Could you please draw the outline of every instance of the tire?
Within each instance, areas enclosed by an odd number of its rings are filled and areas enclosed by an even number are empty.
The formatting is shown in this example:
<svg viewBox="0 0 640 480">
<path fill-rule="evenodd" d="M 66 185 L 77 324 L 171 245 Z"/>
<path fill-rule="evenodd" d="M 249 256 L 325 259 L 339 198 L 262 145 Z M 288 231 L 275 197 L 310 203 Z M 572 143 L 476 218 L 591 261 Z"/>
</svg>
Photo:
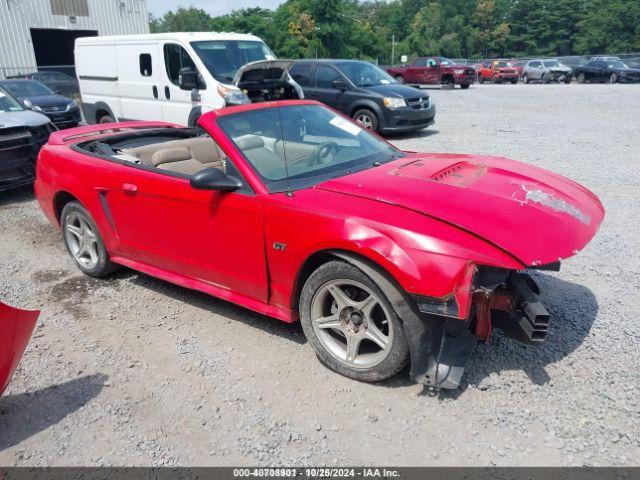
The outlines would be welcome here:
<svg viewBox="0 0 640 480">
<path fill-rule="evenodd" d="M 522 82 L 525 84 L 528 84 L 529 83 L 529 79 L 527 74 L 524 74 L 522 78 Z"/>
<path fill-rule="evenodd" d="M 609 79 L 609 83 L 613 84 L 618 83 L 618 75 L 616 73 L 612 73 Z"/>
<path fill-rule="evenodd" d="M 409 352 L 403 325 L 384 293 L 364 272 L 352 265 L 343 261 L 331 261 L 322 265 L 312 273 L 304 285 L 301 295 L 299 308 L 302 327 L 306 337 L 320 362 L 330 369 L 348 378 L 360 381 L 374 382 L 387 379 L 395 375 L 409 362 Z M 340 303 L 345 306 L 340 310 L 336 299 L 331 292 L 336 288 L 342 293 Z M 367 309 L 359 310 L 356 301 L 372 304 L 369 314 L 365 313 Z M 350 359 L 348 345 L 355 349 L 355 356 Z M 328 327 L 329 322 L 317 322 L 323 318 L 329 320 L 334 327 Z M 375 342 L 370 338 L 377 338 L 385 347 Z"/>
<path fill-rule="evenodd" d="M 468 89 L 470 86 L 470 84 L 466 83 L 460 85 L 461 89 Z"/>
<path fill-rule="evenodd" d="M 511 80 L 511 84 L 517 84 L 518 82 L 518 78 L 513 79 Z"/>
<path fill-rule="evenodd" d="M 398 75 L 394 77 L 397 83 L 399 84 L 403 84 L 405 83 L 404 78 L 400 75 Z"/>
<path fill-rule="evenodd" d="M 547 84 L 550 83 L 550 75 L 548 73 L 544 73 L 541 80 L 543 84 Z"/>
<path fill-rule="evenodd" d="M 111 262 L 100 233 L 93 219 L 86 209 L 79 202 L 73 201 L 65 205 L 61 214 L 61 222 L 64 243 L 69 253 L 80 270 L 85 274 L 92 277 L 101 278 L 113 272 L 117 267 Z"/>
<path fill-rule="evenodd" d="M 99 118 L 98 123 L 101 124 L 111 123 L 115 123 L 115 119 L 109 115 L 104 115 Z"/>
<path fill-rule="evenodd" d="M 484 82 L 484 77 L 481 75 L 479 75 L 478 78 L 478 82 L 479 84 L 483 84 Z"/>
<path fill-rule="evenodd" d="M 379 123 L 378 118 L 374 112 L 368 109 L 358 109 L 352 116 L 353 119 L 362 126 L 367 129 L 378 133 Z"/>
<path fill-rule="evenodd" d="M 570 75 L 566 77 L 564 81 L 565 84 L 570 84 L 572 79 Z"/>
<path fill-rule="evenodd" d="M 441 86 L 445 88 L 453 88 L 455 84 L 454 85 L 454 80 L 452 77 L 448 76 L 444 76 L 441 80 Z"/>
<path fill-rule="evenodd" d="M 577 82 L 582 84 L 586 83 L 586 77 L 584 73 L 582 72 L 578 73 Z"/>
</svg>

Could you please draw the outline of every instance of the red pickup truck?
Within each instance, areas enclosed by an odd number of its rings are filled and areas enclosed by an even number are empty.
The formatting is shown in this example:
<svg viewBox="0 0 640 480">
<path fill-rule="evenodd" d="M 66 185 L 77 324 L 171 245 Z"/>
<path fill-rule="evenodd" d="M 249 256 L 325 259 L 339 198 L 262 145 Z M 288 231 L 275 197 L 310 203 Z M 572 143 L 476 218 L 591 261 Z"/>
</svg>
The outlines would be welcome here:
<svg viewBox="0 0 640 480">
<path fill-rule="evenodd" d="M 459 85 L 463 89 L 467 89 L 475 80 L 475 70 L 471 67 L 459 64 L 455 64 L 452 60 L 442 57 L 421 57 L 415 59 L 412 63 L 406 66 L 388 68 L 387 72 L 396 79 L 397 83 L 402 83 L 419 85 L 430 84 L 441 84 L 445 86 L 450 86 Z"/>
</svg>

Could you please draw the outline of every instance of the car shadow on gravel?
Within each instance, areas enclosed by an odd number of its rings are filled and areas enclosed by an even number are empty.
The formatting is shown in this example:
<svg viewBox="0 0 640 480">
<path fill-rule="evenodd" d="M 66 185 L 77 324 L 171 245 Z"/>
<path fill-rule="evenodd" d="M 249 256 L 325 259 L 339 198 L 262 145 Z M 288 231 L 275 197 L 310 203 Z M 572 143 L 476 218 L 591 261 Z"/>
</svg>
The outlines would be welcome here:
<svg viewBox="0 0 640 480">
<path fill-rule="evenodd" d="M 215 315 L 219 315 L 263 331 L 271 335 L 276 335 L 301 345 L 307 343 L 299 321 L 292 324 L 267 316 L 257 313 L 224 300 L 193 290 L 160 280 L 150 276 L 130 270 L 124 271 L 131 273 L 130 281 L 136 285 L 152 290 L 157 293 L 168 296 L 178 301 L 187 303 L 200 309 L 205 310 Z M 119 275 L 126 275 L 125 272 Z"/>
<path fill-rule="evenodd" d="M 499 377 L 501 373 L 513 370 L 523 371 L 534 385 L 544 385 L 549 383 L 551 379 L 545 367 L 563 360 L 574 352 L 583 342 L 588 335 L 598 313 L 598 303 L 592 291 L 581 285 L 566 281 L 548 274 L 535 273 L 533 276 L 542 290 L 541 299 L 551 314 L 550 330 L 546 342 L 540 346 L 526 345 L 506 337 L 499 331 L 494 333 L 489 344 L 478 343 L 470 359 L 461 384 L 458 390 L 440 392 L 440 398 L 457 398 L 470 386 L 484 390 L 495 389 L 505 387 Z"/>
<path fill-rule="evenodd" d="M 34 191 L 32 185 L 28 185 L 14 189 L 0 191 L 0 209 L 6 205 L 21 203 L 25 203 L 33 201 L 35 197 Z"/>
<path fill-rule="evenodd" d="M 104 387 L 108 376 L 101 374 L 94 374 L 81 377 L 36 391 L 4 396 L 0 398 L 0 451 L 13 446 L 54 425 L 81 408 L 98 395 Z"/>
</svg>

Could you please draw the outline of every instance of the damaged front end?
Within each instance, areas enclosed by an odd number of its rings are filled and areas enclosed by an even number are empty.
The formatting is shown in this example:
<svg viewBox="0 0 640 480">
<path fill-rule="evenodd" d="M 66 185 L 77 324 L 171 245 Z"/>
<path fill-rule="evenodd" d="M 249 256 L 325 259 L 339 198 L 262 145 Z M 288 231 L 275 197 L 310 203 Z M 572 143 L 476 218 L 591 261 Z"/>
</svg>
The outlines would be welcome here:
<svg viewBox="0 0 640 480">
<path fill-rule="evenodd" d="M 408 330 L 412 360 L 411 376 L 415 381 L 436 389 L 456 389 L 459 385 L 469 358 L 478 340 L 489 342 L 493 329 L 499 329 L 506 336 L 527 344 L 540 345 L 546 340 L 550 322 L 550 314 L 538 299 L 541 291 L 531 276 L 524 272 L 488 267 L 477 267 L 471 289 L 472 302 L 466 321 L 459 318 L 455 299 L 440 300 L 415 297 L 420 316 L 420 325 L 415 325 L 415 321 L 404 323 Z M 539 269 L 559 271 L 559 263 L 535 267 Z"/>
<path fill-rule="evenodd" d="M 15 308 L 0 302 L 0 395 L 4 392 L 22 357 L 31 336 L 40 313 L 39 311 L 30 311 Z"/>
</svg>

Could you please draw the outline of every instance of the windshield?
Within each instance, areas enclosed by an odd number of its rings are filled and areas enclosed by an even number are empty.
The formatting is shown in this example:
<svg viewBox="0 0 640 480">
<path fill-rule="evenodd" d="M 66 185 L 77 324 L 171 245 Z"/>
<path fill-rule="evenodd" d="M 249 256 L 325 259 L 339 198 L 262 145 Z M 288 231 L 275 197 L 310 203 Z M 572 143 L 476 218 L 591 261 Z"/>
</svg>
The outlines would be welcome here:
<svg viewBox="0 0 640 480">
<path fill-rule="evenodd" d="M 544 66 L 547 67 L 559 67 L 563 66 L 559 61 L 555 60 L 546 60 L 548 61 L 543 61 Z"/>
<path fill-rule="evenodd" d="M 197 54 L 213 77 L 217 80 L 224 83 L 231 83 L 238 69 L 247 64 L 252 62 L 275 59 L 275 55 L 271 51 L 264 43 L 257 41 L 204 41 L 192 42 L 191 44 Z"/>
<path fill-rule="evenodd" d="M 454 64 L 455 63 L 451 60 L 443 57 L 440 57 L 440 64 L 443 66 L 453 66 Z"/>
<path fill-rule="evenodd" d="M 261 178 L 270 192 L 282 192 L 289 188 L 297 189 L 307 188 L 323 181 L 382 164 L 404 156 L 402 152 L 378 138 L 351 121 L 321 105 L 291 105 L 265 108 L 222 116 L 218 121 L 219 126 L 234 143 Z"/>
<path fill-rule="evenodd" d="M 628 68 L 627 65 L 620 61 L 616 60 L 611 61 L 610 59 L 610 61 L 606 61 L 607 67 L 612 68 Z"/>
<path fill-rule="evenodd" d="M 20 103 L 13 98 L 4 88 L 0 86 L 0 112 L 7 112 L 20 111 L 24 110 Z"/>
<path fill-rule="evenodd" d="M 30 80 L 18 80 L 16 81 L 3 82 L 4 87 L 12 94 L 17 97 L 31 97 L 49 95 L 55 94 L 46 86 L 36 81 Z"/>
<path fill-rule="evenodd" d="M 494 62 L 494 67 L 499 68 L 507 68 L 511 67 L 511 64 L 508 62 L 501 61 L 497 62 Z"/>
<path fill-rule="evenodd" d="M 355 86 L 360 87 L 367 87 L 392 84 L 396 83 L 395 79 L 378 67 L 372 64 L 365 62 L 345 62 L 343 63 L 337 63 L 338 68 L 344 73 Z"/>
</svg>

